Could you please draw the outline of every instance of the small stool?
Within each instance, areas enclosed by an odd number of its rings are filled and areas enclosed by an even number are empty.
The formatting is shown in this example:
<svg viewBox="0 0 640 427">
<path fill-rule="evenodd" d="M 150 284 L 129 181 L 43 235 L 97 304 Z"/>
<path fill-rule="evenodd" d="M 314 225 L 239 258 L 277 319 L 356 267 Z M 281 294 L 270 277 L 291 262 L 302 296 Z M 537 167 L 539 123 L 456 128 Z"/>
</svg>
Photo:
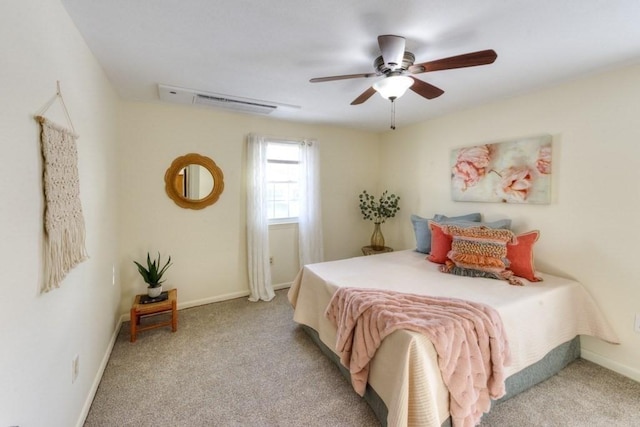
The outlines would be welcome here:
<svg viewBox="0 0 640 427">
<path fill-rule="evenodd" d="M 135 342 L 138 332 L 160 327 L 171 326 L 174 333 L 177 329 L 177 289 L 172 289 L 168 291 L 168 297 L 166 300 L 153 303 L 140 304 L 140 299 L 144 294 L 136 295 L 130 313 L 130 342 Z M 167 312 L 171 312 L 171 318 L 169 321 L 156 323 L 142 327 L 140 327 L 140 318 L 143 316 L 155 315 Z"/>
</svg>

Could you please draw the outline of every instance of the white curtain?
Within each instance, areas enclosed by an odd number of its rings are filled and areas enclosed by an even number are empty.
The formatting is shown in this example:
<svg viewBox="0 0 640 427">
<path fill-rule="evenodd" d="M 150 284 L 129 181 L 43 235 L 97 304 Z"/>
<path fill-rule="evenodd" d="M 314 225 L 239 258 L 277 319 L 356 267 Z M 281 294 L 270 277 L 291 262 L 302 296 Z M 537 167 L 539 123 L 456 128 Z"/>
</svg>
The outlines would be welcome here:
<svg viewBox="0 0 640 427">
<path fill-rule="evenodd" d="M 301 145 L 300 153 L 299 198 L 300 198 L 298 231 L 299 239 L 299 256 L 300 266 L 324 261 L 320 197 L 319 149 L 317 141 L 313 140 L 305 140 Z"/>
<path fill-rule="evenodd" d="M 248 268 L 250 295 L 249 300 L 254 301 L 262 300 L 269 301 L 274 298 L 275 294 L 272 285 L 269 258 L 269 237 L 267 203 L 267 180 L 266 176 L 267 164 L 267 150 L 268 142 L 262 137 L 255 135 L 249 135 L 248 141 L 247 168 L 247 238 Z"/>
</svg>

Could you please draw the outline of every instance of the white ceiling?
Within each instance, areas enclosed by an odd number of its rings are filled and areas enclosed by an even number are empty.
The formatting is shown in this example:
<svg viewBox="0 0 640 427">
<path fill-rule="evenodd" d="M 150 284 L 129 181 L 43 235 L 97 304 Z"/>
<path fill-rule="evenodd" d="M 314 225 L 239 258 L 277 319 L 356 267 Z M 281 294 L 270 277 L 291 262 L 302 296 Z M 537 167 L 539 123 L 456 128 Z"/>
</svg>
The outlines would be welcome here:
<svg viewBox="0 0 640 427">
<path fill-rule="evenodd" d="M 310 84 L 309 78 L 345 74 L 373 72 L 373 60 L 379 55 L 377 36 L 385 33 L 406 37 L 406 50 L 415 53 L 417 63 L 485 49 L 494 49 L 499 57 L 492 65 L 419 74 L 415 76 L 445 90 L 444 96 L 429 101 L 410 91 L 395 102 L 398 127 L 468 107 L 546 87 L 590 73 L 640 61 L 640 0 L 634 0 L 209 0 L 61 0 L 119 94 L 123 99 L 158 102 L 158 84 L 292 105 L 301 107 L 276 111 L 269 116 L 290 120 L 341 125 L 376 131 L 389 129 L 390 102 L 376 95 L 360 106 L 351 106 L 350 102 L 372 84 L 372 79 L 356 79 Z"/>
</svg>

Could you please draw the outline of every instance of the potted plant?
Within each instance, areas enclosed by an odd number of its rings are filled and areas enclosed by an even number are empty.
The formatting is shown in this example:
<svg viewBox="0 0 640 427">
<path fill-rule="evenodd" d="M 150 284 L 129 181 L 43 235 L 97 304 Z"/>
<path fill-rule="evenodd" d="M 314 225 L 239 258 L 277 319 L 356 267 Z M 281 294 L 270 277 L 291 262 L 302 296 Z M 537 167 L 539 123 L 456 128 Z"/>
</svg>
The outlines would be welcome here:
<svg viewBox="0 0 640 427">
<path fill-rule="evenodd" d="M 161 262 L 161 257 L 159 252 L 157 260 L 151 261 L 149 252 L 147 255 L 147 268 L 135 261 L 134 261 L 143 279 L 148 285 L 147 292 L 148 290 L 148 296 L 152 298 L 158 297 L 162 292 L 162 278 L 167 269 L 171 266 L 171 255 L 168 259 L 164 266 L 160 268 Z"/>
<path fill-rule="evenodd" d="M 389 218 L 393 218 L 400 209 L 398 205 L 400 198 L 394 194 L 390 194 L 385 190 L 377 201 L 376 197 L 368 193 L 365 189 L 359 196 L 359 206 L 364 219 L 373 221 L 375 226 L 374 231 L 371 237 L 371 247 L 375 250 L 382 250 L 385 246 L 384 237 L 379 226 Z"/>
</svg>

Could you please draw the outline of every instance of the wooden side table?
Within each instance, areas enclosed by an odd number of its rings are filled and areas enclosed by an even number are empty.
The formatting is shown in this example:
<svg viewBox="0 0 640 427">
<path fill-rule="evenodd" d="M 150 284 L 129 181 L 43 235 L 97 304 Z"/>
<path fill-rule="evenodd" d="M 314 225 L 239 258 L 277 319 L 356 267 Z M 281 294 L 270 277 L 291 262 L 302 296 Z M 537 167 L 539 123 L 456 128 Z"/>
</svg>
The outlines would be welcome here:
<svg viewBox="0 0 640 427">
<path fill-rule="evenodd" d="M 141 304 L 140 299 L 144 294 L 136 295 L 130 313 L 130 342 L 135 342 L 137 337 L 138 332 L 160 327 L 171 326 L 174 333 L 177 329 L 177 289 L 172 289 L 168 291 L 168 297 L 166 300 L 153 303 Z M 144 316 L 150 316 L 167 312 L 171 312 L 171 320 L 157 323 L 140 327 L 140 318 Z"/>
<path fill-rule="evenodd" d="M 393 248 L 385 246 L 383 249 L 377 250 L 375 249 L 371 246 L 366 246 L 362 247 L 362 252 L 365 256 L 370 255 L 381 254 L 379 253 L 393 252 Z"/>
</svg>

